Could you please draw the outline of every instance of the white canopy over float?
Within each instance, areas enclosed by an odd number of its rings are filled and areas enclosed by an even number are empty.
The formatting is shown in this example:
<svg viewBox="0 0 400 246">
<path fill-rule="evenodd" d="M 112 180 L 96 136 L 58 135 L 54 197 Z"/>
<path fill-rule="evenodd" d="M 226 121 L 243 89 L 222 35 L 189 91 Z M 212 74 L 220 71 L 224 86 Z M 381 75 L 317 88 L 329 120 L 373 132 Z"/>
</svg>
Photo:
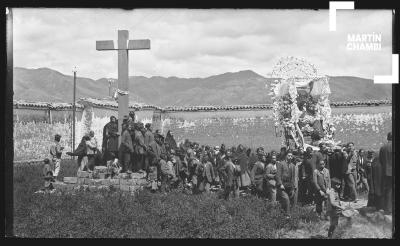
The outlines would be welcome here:
<svg viewBox="0 0 400 246">
<path fill-rule="evenodd" d="M 304 148 L 310 145 L 315 147 L 322 142 L 332 146 L 339 144 L 333 140 L 334 130 L 331 119 L 331 110 L 329 100 L 329 96 L 331 92 L 329 85 L 329 77 L 319 75 L 314 65 L 303 59 L 292 57 L 285 57 L 280 59 L 273 69 L 272 76 L 274 80 L 271 85 L 271 95 L 273 100 L 273 104 L 276 134 L 283 137 L 283 144 L 291 149 Z"/>
</svg>

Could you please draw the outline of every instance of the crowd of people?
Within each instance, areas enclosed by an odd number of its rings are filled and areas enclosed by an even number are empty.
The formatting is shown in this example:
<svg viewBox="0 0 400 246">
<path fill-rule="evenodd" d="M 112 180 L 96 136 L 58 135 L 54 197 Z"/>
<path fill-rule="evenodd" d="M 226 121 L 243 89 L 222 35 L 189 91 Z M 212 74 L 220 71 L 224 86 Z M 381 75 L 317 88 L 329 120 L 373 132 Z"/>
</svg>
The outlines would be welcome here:
<svg viewBox="0 0 400 246">
<path fill-rule="evenodd" d="M 286 215 L 290 217 L 291 208 L 297 205 L 313 205 L 321 219 L 327 219 L 328 214 L 331 219 L 330 236 L 337 224 L 338 212 L 343 209 L 341 202 L 345 201 L 357 203 L 358 199 L 359 186 L 368 193 L 368 206 L 381 210 L 388 214 L 392 213 L 392 159 L 391 132 L 387 137 L 388 141 L 379 151 L 356 149 L 353 142 L 333 147 L 321 143 L 318 151 L 308 146 L 305 151 L 301 148 L 293 150 L 283 147 L 278 151 L 273 150 L 267 151 L 262 147 L 255 149 L 248 148 L 240 144 L 236 147 L 202 145 L 187 139 L 180 144 L 176 143 L 170 131 L 164 136 L 157 131 L 153 132 L 152 125 L 134 121 L 134 115 L 131 114 L 123 119 L 121 136 L 119 136 L 117 119 L 113 115 L 104 127 L 101 151 L 92 131 L 84 137 L 76 150 L 67 154 L 78 157 L 79 170 L 92 171 L 95 165 L 113 165 L 121 173 L 141 172 L 146 174 L 153 192 L 166 192 L 179 187 L 189 189 L 194 193 L 209 193 L 212 187 L 219 187 L 223 190 L 222 197 L 227 200 L 233 197 L 238 197 L 240 192 L 255 195 L 273 202 L 279 202 Z M 62 150 L 59 145 L 59 135 L 51 151 L 55 162 L 59 163 L 58 159 Z"/>
</svg>

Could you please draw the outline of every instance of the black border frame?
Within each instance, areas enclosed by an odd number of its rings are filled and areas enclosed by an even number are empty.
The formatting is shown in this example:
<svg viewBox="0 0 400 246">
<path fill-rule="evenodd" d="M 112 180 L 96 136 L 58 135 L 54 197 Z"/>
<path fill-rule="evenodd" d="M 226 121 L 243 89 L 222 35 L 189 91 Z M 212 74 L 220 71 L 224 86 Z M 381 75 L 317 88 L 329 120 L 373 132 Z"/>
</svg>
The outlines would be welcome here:
<svg viewBox="0 0 400 246">
<path fill-rule="evenodd" d="M 4 206 L 5 210 L 1 210 L 1 216 L 5 219 L 2 225 L 5 237 L 13 237 L 13 134 L 13 126 L 12 122 L 13 106 L 12 102 L 13 96 L 13 75 L 12 42 L 10 43 L 11 51 L 7 48 L 7 27 L 7 17 L 5 13 L 5 7 L 15 8 L 24 7 L 73 8 L 120 8 L 124 9 L 145 8 L 196 8 L 203 9 L 220 8 L 283 9 L 329 9 L 329 1 L 300 1 L 296 2 L 280 1 L 266 2 L 268 1 L 247 1 L 235 2 L 197 1 L 131 1 L 133 2 L 119 0 L 95 1 L 50 1 L 38 0 L 34 1 L 30 0 L 7 0 L 0 3 L 1 8 L 0 12 L 2 24 L 1 36 L 6 38 L 2 41 L 3 64 L 2 68 L 3 80 L 7 83 L 2 83 L 1 92 L 5 94 L 2 98 L 1 111 L 4 114 L 1 141 L 1 159 L 5 165 L 1 165 L 4 176 L 4 188 L 1 195 L 4 197 Z M 355 9 L 395 9 L 394 19 L 393 17 L 392 40 L 393 54 L 399 54 L 399 35 L 394 31 L 399 29 L 399 9 L 394 2 L 381 0 L 372 2 L 362 1 L 355 1 Z M 399 153 L 394 151 L 398 149 L 399 130 L 396 129 L 398 121 L 399 110 L 398 106 L 399 84 L 392 85 L 392 115 L 393 127 L 392 131 L 393 135 L 393 163 L 399 160 Z M 399 238 L 399 232 L 395 230 L 395 225 L 398 213 L 393 205 L 393 215 L 394 219 L 393 228 L 393 238 Z M 393 165 L 393 189 L 397 187 L 398 180 L 394 178 L 400 169 Z M 393 204 L 395 200 L 395 191 L 393 195 Z"/>
</svg>

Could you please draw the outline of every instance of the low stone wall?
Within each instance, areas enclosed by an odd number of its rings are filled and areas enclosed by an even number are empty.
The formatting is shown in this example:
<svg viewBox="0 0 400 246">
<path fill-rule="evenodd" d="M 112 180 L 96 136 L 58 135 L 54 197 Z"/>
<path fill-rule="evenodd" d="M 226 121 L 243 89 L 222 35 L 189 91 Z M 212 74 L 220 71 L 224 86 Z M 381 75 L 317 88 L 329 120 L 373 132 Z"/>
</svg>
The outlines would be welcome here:
<svg viewBox="0 0 400 246">
<path fill-rule="evenodd" d="M 77 173 L 77 177 L 64 177 L 63 182 L 57 181 L 53 183 L 53 186 L 56 190 L 69 192 L 72 191 L 82 190 L 89 191 L 99 191 L 103 190 L 107 191 L 114 190 L 119 190 L 134 193 L 142 189 L 149 184 L 145 177 L 145 173 L 133 173 L 129 174 L 125 173 L 119 174 L 111 178 L 111 174 L 106 167 L 102 167 L 98 166 L 93 172 L 80 171 Z"/>
</svg>

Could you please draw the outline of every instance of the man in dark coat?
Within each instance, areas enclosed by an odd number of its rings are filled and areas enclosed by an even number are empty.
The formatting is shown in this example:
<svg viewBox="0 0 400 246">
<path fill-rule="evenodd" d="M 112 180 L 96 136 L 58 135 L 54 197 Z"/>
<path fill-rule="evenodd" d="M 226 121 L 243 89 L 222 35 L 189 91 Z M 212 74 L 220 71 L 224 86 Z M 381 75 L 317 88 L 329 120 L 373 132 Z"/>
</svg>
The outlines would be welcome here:
<svg viewBox="0 0 400 246">
<path fill-rule="evenodd" d="M 222 144 L 220 150 L 218 153 L 216 157 L 216 172 L 215 172 L 218 178 L 219 182 L 219 183 L 223 189 L 224 181 L 223 176 L 220 170 L 220 169 L 225 163 L 225 158 L 226 152 L 224 144 L 223 146 Z"/>
<path fill-rule="evenodd" d="M 319 146 L 320 150 L 318 152 L 320 153 L 319 157 L 323 160 L 324 160 L 325 164 L 325 168 L 327 168 L 330 172 L 330 161 L 331 159 L 329 153 L 328 148 L 324 143 L 320 143 Z"/>
<path fill-rule="evenodd" d="M 166 135 L 165 140 L 166 143 L 169 147 L 169 149 L 177 149 L 177 145 L 175 140 L 173 136 L 171 131 L 169 130 Z"/>
<path fill-rule="evenodd" d="M 286 156 L 287 149 L 284 145 L 282 148 L 281 146 L 280 152 L 277 156 L 277 160 L 280 161 L 285 160 Z"/>
<path fill-rule="evenodd" d="M 122 165 L 122 169 L 121 171 L 122 173 L 126 172 L 130 173 L 132 172 L 131 153 L 134 151 L 132 143 L 132 139 L 130 134 L 131 126 L 129 126 L 126 123 L 122 125 L 122 129 L 121 142 L 119 149 L 119 157 L 121 161 Z"/>
<path fill-rule="evenodd" d="M 333 152 L 332 157 L 330 161 L 331 163 L 330 168 L 329 172 L 330 171 L 331 178 L 335 177 L 339 179 L 340 181 L 342 178 L 342 168 L 344 161 L 343 153 L 342 152 L 340 148 L 336 148 Z"/>
<path fill-rule="evenodd" d="M 299 196 L 303 198 L 304 199 L 301 199 L 303 204 L 311 204 L 314 200 L 313 176 L 313 173 L 316 168 L 317 164 L 317 156 L 313 151 L 312 147 L 307 147 L 306 151 L 304 154 L 303 162 L 300 167 L 299 174 Z"/>
<path fill-rule="evenodd" d="M 253 150 L 249 148 L 248 151 L 250 151 L 249 155 L 248 153 L 249 160 L 248 169 L 251 171 L 253 168 L 256 162 L 260 160 L 259 159 L 258 149 L 255 151 L 253 151 Z M 260 151 L 261 153 L 261 150 Z"/>
<path fill-rule="evenodd" d="M 248 169 L 248 165 L 249 159 L 247 155 L 243 145 L 239 144 L 237 150 L 237 154 L 235 158 L 235 159 L 240 167 L 241 171 L 240 172 L 240 186 L 243 187 L 247 187 L 251 185 L 251 182 Z"/>
<path fill-rule="evenodd" d="M 343 201 L 345 197 L 348 197 L 348 192 L 349 194 L 348 187 L 346 180 L 346 173 L 348 169 L 348 154 L 346 150 L 346 147 L 343 147 L 340 151 L 340 155 L 338 156 L 338 160 L 340 168 L 340 172 L 341 182 L 339 198 Z M 346 189 L 347 187 L 347 191 Z"/>
<path fill-rule="evenodd" d="M 265 196 L 264 187 L 264 179 L 266 167 L 266 164 L 262 161 L 263 159 L 263 155 L 259 154 L 261 155 L 258 155 L 258 161 L 256 161 L 251 170 L 250 175 L 251 180 L 252 184 L 255 188 L 254 193 L 259 197 L 263 197 Z"/>
<path fill-rule="evenodd" d="M 150 123 L 146 123 L 145 128 L 144 139 L 144 143 L 147 148 L 147 150 L 145 154 L 144 165 L 144 170 L 148 171 L 148 167 L 150 166 L 151 158 L 151 157 L 148 151 L 151 145 L 155 142 L 154 137 L 154 133 L 153 135 L 151 125 Z"/>
<path fill-rule="evenodd" d="M 277 163 L 276 183 L 277 191 L 277 198 L 286 214 L 289 215 L 290 203 L 290 197 L 294 198 L 295 186 L 295 166 L 292 162 L 293 155 L 290 150 L 286 152 L 286 158 Z"/>
<path fill-rule="evenodd" d="M 84 135 L 81 141 L 77 147 L 74 152 L 67 152 L 66 154 L 70 156 L 78 156 L 77 163 L 79 168 L 81 166 L 81 162 L 84 156 L 86 156 L 86 141 L 90 140 L 90 138 L 88 135 Z"/>
<path fill-rule="evenodd" d="M 384 171 L 380 162 L 378 154 L 370 150 L 367 157 L 367 166 L 369 167 L 367 170 L 367 176 L 369 179 L 369 184 L 370 188 L 368 198 L 368 202 L 367 207 L 375 207 L 377 210 L 384 209 L 384 190 L 383 183 L 384 185 L 383 176 Z"/>
<path fill-rule="evenodd" d="M 392 213 L 392 158 L 392 134 L 390 131 L 387 136 L 387 140 L 388 142 L 381 147 L 379 153 L 379 159 L 382 166 L 383 184 L 384 194 L 384 209 L 386 213 Z"/>
<path fill-rule="evenodd" d="M 210 161 L 208 156 L 204 156 L 202 161 L 204 165 L 204 169 L 203 178 L 204 185 L 203 185 L 206 192 L 209 193 L 210 191 L 211 185 L 213 182 L 215 178 L 215 175 L 213 167 Z"/>
<path fill-rule="evenodd" d="M 151 156 L 151 165 L 157 167 L 157 170 L 158 178 L 160 178 L 160 167 L 159 163 L 161 159 L 161 154 L 162 154 L 166 155 L 166 151 L 161 137 L 159 136 L 161 135 L 156 135 L 155 138 L 155 142 L 154 142 L 150 145 L 150 149 L 149 152 Z"/>
<path fill-rule="evenodd" d="M 359 183 L 361 183 L 364 187 L 367 192 L 368 195 L 369 191 L 369 187 L 365 171 L 366 161 L 365 154 L 363 149 L 360 149 L 358 155 L 357 166 L 357 170 Z"/>
<path fill-rule="evenodd" d="M 110 122 L 105 125 L 103 129 L 102 151 L 104 155 L 103 161 L 105 162 L 110 160 L 113 159 L 112 156 L 118 156 L 118 138 L 119 134 L 118 133 L 118 125 L 117 120 L 115 116 L 111 116 L 110 118 Z"/>
<path fill-rule="evenodd" d="M 134 152 L 135 160 L 134 165 L 135 163 L 135 169 L 134 167 L 135 172 L 138 171 L 144 172 L 144 159 L 147 148 L 145 145 L 144 140 L 144 136 L 143 134 L 144 130 L 143 123 L 140 122 L 136 124 L 136 128 L 134 132 Z"/>
<path fill-rule="evenodd" d="M 357 181 L 357 169 L 356 171 L 358 155 L 354 148 L 354 143 L 350 142 L 349 144 L 348 142 L 348 151 L 349 151 L 347 159 L 348 163 L 346 174 L 346 184 L 349 188 L 349 201 L 356 202 L 357 200 L 356 179 Z"/>
<path fill-rule="evenodd" d="M 129 117 L 134 123 L 136 119 L 135 112 L 134 111 L 130 111 L 129 113 Z"/>
<path fill-rule="evenodd" d="M 220 168 L 220 170 L 224 179 L 224 196 L 225 200 L 229 200 L 230 193 L 234 193 L 234 197 L 239 197 L 239 173 L 235 173 L 235 167 L 233 163 L 232 162 L 232 153 L 228 150 L 226 153 L 225 157 L 225 161 L 224 165 Z"/>
</svg>

